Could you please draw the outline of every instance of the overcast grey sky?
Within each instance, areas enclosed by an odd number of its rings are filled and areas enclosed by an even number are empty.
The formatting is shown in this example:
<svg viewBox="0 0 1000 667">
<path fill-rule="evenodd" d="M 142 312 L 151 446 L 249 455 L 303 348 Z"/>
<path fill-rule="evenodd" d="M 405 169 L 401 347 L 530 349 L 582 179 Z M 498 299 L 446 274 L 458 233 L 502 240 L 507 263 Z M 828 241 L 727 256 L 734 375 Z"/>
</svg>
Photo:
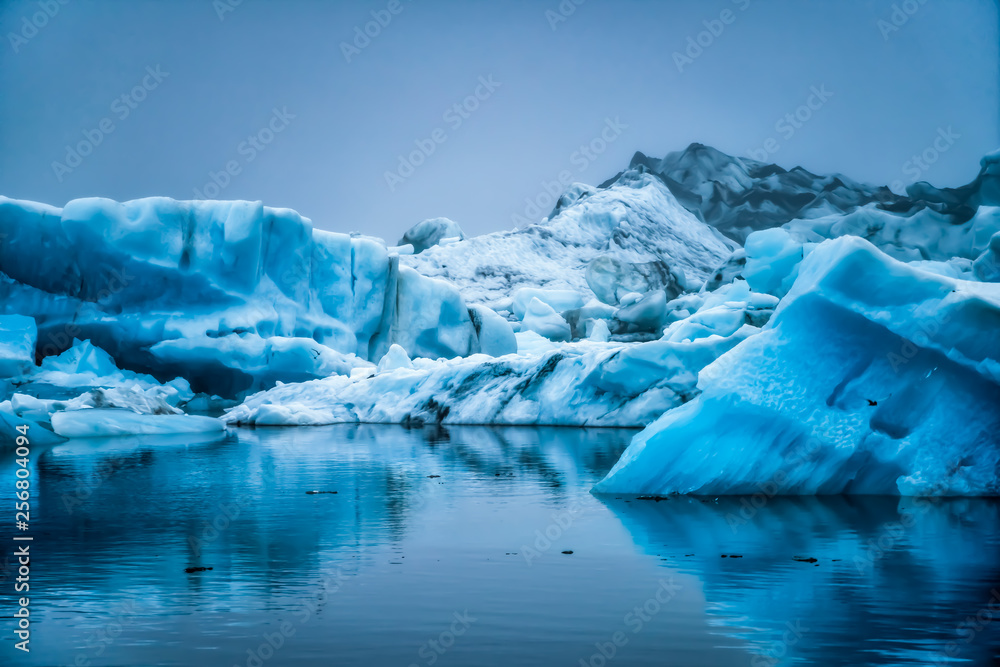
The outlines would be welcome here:
<svg viewBox="0 0 1000 667">
<path fill-rule="evenodd" d="M 657 157 L 697 140 L 733 154 L 763 157 L 782 165 L 837 172 L 879 184 L 920 180 L 952 186 L 972 180 L 982 155 L 1000 146 L 998 11 L 996 0 L 829 0 L 699 0 L 664 2 L 629 0 L 370 0 L 355 2 L 236 0 L 31 0 L 0 3 L 0 194 L 56 204 L 82 196 L 248 199 L 297 210 L 321 228 L 370 233 L 394 243 L 409 226 L 427 217 L 448 216 L 472 234 L 512 227 L 531 199 L 546 201 L 545 186 L 567 170 L 575 180 L 596 184 L 622 170 L 636 149 Z M 910 161 L 936 143 L 943 149 L 932 163 Z"/>
</svg>

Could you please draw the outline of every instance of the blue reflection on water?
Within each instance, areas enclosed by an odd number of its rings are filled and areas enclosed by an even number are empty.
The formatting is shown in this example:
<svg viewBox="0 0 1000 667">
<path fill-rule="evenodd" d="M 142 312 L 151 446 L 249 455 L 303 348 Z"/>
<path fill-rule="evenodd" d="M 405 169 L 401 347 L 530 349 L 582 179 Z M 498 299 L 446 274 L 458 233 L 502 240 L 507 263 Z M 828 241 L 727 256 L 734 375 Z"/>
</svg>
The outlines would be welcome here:
<svg viewBox="0 0 1000 667">
<path fill-rule="evenodd" d="M 996 623 L 984 623 L 993 589 L 1000 585 L 1000 518 L 995 500 L 950 500 L 931 503 L 893 498 L 679 498 L 656 500 L 592 496 L 588 490 L 613 464 L 633 433 L 625 430 L 462 427 L 410 430 L 397 426 L 243 430 L 200 441 L 185 437 L 74 441 L 33 452 L 32 654 L 15 651 L 11 629 L 0 634 L 3 664 L 335 665 L 630 665 L 913 664 L 988 664 L 1000 645 L 1000 598 Z M 14 573 L 9 568 L 1 586 L 5 608 L 12 609 Z M 0 479 L 14 480 L 13 452 L 5 452 Z M 3 536 L 13 534 L 13 511 L 0 515 Z M 12 509 L 13 483 L 0 486 Z"/>
</svg>

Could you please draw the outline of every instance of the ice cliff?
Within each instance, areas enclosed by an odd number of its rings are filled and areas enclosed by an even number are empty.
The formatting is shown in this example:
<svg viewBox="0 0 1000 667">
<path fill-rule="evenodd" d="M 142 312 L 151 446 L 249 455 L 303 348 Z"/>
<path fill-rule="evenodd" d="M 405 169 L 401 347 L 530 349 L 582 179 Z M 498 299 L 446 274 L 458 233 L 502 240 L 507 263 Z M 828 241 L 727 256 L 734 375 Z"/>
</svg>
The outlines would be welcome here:
<svg viewBox="0 0 1000 667">
<path fill-rule="evenodd" d="M 804 260 L 795 283 L 761 333 L 748 339 L 702 370 L 698 385 L 701 393 L 691 402 L 667 412 L 638 435 L 611 472 L 596 488 L 598 492 L 729 494 L 823 494 L 1000 495 L 1000 285 L 958 280 L 927 272 L 892 259 L 861 238 L 847 237 L 819 244 Z"/>
<path fill-rule="evenodd" d="M 265 207 L 259 202 L 183 202 L 159 197 L 121 203 L 95 198 L 70 201 L 63 209 L 0 197 L 0 312 L 33 316 L 37 327 L 37 357 L 50 356 L 70 348 L 74 339 L 89 339 L 111 354 L 120 366 L 164 379 L 186 377 L 197 391 L 232 396 L 285 381 L 300 381 L 348 371 L 362 361 L 380 358 L 392 343 L 400 343 L 412 356 L 455 357 L 482 351 L 472 317 L 456 288 L 401 266 L 381 240 L 314 229 L 310 221 L 290 210 Z"/>
</svg>

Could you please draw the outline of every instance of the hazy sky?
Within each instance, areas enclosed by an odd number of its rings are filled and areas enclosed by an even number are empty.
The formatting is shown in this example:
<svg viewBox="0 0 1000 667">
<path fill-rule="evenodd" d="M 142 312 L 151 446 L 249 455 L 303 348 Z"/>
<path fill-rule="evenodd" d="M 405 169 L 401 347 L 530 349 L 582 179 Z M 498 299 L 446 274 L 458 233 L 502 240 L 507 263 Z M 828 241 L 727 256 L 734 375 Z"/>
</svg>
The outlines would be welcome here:
<svg viewBox="0 0 1000 667">
<path fill-rule="evenodd" d="M 698 141 L 741 156 L 771 149 L 768 161 L 884 184 L 920 179 L 954 187 L 974 178 L 981 155 L 1000 146 L 997 2 L 990 0 L 877 0 L 505 1 L 380 0 L 352 2 L 238 0 L 0 1 L 0 194 L 56 204 L 82 196 L 248 199 L 297 210 L 323 229 L 371 233 L 394 243 L 411 224 L 428 217 L 449 216 L 471 234 L 512 227 L 532 198 L 546 202 L 545 185 L 569 170 L 574 180 L 596 184 L 622 170 L 636 149 L 656 157 Z M 937 143 L 933 164 L 907 162 Z"/>
</svg>

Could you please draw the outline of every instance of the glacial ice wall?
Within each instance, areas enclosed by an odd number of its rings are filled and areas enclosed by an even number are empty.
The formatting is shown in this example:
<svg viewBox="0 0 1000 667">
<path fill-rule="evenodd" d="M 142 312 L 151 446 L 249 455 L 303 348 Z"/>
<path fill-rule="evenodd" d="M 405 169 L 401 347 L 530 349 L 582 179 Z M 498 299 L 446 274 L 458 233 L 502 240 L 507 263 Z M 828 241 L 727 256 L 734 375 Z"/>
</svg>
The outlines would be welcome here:
<svg viewBox="0 0 1000 667">
<path fill-rule="evenodd" d="M 42 358 L 69 349 L 74 339 L 89 339 L 110 353 L 120 366 L 166 378 L 187 377 L 197 391 L 231 396 L 275 382 L 324 377 L 334 368 L 351 369 L 360 360 L 379 359 L 392 343 L 401 343 L 412 356 L 460 356 L 481 351 L 475 326 L 459 293 L 451 286 L 398 267 L 398 260 L 379 239 L 313 229 L 311 222 L 291 210 L 266 207 L 259 202 L 181 201 L 158 197 L 120 203 L 101 198 L 74 199 L 64 209 L 0 197 L 0 313 L 34 316 L 38 328 L 37 355 Z M 270 357 L 295 358 L 294 369 L 282 368 L 282 362 L 260 365 Z M 279 343 L 273 339 L 294 339 L 294 345 Z"/>
</svg>

